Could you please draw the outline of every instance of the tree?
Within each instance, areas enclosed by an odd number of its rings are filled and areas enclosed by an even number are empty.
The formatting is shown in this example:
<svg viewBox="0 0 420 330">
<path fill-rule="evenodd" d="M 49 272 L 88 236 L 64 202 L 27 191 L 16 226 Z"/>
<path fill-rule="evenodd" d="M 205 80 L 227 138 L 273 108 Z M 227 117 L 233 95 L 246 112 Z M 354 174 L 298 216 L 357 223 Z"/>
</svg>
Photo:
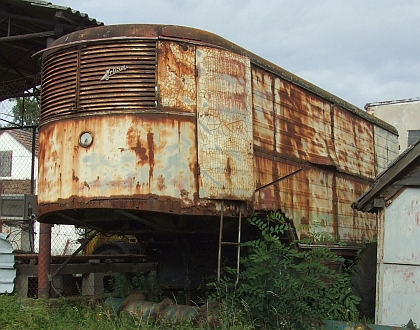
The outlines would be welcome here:
<svg viewBox="0 0 420 330">
<path fill-rule="evenodd" d="M 13 99 L 17 103 L 12 107 L 13 121 L 14 123 L 20 126 L 34 126 L 38 125 L 39 121 L 40 111 L 39 100 L 32 96 L 30 97 L 24 97 Z"/>
</svg>

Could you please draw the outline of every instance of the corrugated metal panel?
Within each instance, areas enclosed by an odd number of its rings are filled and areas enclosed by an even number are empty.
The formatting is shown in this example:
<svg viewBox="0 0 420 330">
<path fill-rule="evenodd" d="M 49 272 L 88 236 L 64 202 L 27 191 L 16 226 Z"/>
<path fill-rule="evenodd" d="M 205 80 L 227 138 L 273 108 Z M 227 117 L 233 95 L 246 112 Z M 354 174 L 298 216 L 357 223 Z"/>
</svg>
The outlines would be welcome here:
<svg viewBox="0 0 420 330">
<path fill-rule="evenodd" d="M 200 198 L 250 200 L 254 194 L 253 164 L 252 106 L 250 62 L 248 58 L 222 50 L 201 47 L 197 47 L 197 69 L 198 73 L 197 82 L 197 116 L 198 156 L 200 176 Z"/>
<path fill-rule="evenodd" d="M 387 166 L 398 156 L 398 138 L 396 135 L 389 132 L 380 127 L 376 126 L 374 127 L 375 145 L 375 164 L 376 176 L 388 167 Z"/>
<path fill-rule="evenodd" d="M 119 196 L 121 200 L 138 196 L 152 194 L 173 197 L 186 205 L 190 204 L 196 191 L 195 170 L 196 163 L 195 124 L 194 118 L 185 117 L 146 115 L 141 116 L 127 115 L 113 115 L 81 118 L 43 125 L 40 134 L 39 173 L 39 203 L 55 203 L 58 197 L 62 199 L 78 196 L 87 201 L 97 198 L 106 198 Z M 85 149 L 79 145 L 80 134 L 88 130 L 93 136 L 93 144 Z"/>
<path fill-rule="evenodd" d="M 276 108 L 279 113 L 276 119 L 276 127 L 278 127 L 279 138 L 277 147 L 277 151 L 288 157 L 299 158 L 313 163 L 322 164 L 333 164 L 335 160 L 334 146 L 333 143 L 330 104 L 321 98 L 290 83 L 285 81 L 279 81 L 280 88 L 276 88 L 276 104 L 280 104 L 280 107 L 276 106 Z"/>
<path fill-rule="evenodd" d="M 158 64 L 158 82 L 159 106 L 164 109 L 170 109 L 174 111 L 180 111 L 194 113 L 196 112 L 196 99 L 197 97 L 195 75 L 195 46 L 186 44 L 182 45 L 174 42 L 158 42 L 159 51 Z"/>
<path fill-rule="evenodd" d="M 6 239 L 6 235 L 0 232 L 0 293 L 12 293 L 14 288 L 14 280 L 16 276 L 16 270 L 14 269 L 14 265 L 15 261 L 14 260 L 13 249 L 11 243 Z"/>
<path fill-rule="evenodd" d="M 335 105 L 334 110 L 334 130 L 335 148 L 340 168 L 349 173 L 371 178 L 375 177 L 375 168 L 374 141 L 374 128 L 373 124 Z"/>
</svg>

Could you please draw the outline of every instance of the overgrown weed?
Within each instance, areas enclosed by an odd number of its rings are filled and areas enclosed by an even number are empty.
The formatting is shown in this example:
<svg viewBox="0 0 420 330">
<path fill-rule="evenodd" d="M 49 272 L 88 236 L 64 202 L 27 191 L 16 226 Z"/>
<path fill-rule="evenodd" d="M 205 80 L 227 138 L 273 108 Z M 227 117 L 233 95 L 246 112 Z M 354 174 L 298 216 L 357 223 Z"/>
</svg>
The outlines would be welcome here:
<svg viewBox="0 0 420 330">
<path fill-rule="evenodd" d="M 225 306 L 232 315 L 241 316 L 252 328 L 265 329 L 280 329 L 289 330 L 312 329 L 324 319 L 330 318 L 338 320 L 353 321 L 358 318 L 357 308 L 358 298 L 351 293 L 350 272 L 338 273 L 327 266 L 332 263 L 344 264 L 344 259 L 334 253 L 330 249 L 322 247 L 316 247 L 306 250 L 300 250 L 296 247 L 302 241 L 296 241 L 291 244 L 283 242 L 281 238 L 286 236 L 292 228 L 279 212 L 275 212 L 268 215 L 266 219 L 261 219 L 254 217 L 248 219 L 251 225 L 256 226 L 261 234 L 258 238 L 246 242 L 242 245 L 248 250 L 247 255 L 241 258 L 241 274 L 239 286 L 234 290 L 221 290 L 220 287 L 211 294 L 211 298 L 220 301 L 230 302 Z M 232 277 L 237 269 L 226 268 L 226 275 L 222 279 L 221 286 L 227 288 L 233 287 Z M 211 283 L 210 287 L 217 288 L 219 284 Z M 231 320 L 221 317 L 226 322 Z M 333 283 L 330 287 L 327 283 Z"/>
</svg>

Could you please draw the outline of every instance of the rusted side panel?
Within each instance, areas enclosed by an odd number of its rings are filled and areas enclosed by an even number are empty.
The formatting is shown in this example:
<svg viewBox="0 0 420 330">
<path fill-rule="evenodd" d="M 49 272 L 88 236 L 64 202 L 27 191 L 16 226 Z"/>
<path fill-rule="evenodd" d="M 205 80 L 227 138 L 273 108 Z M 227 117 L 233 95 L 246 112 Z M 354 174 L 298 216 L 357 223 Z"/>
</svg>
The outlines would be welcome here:
<svg viewBox="0 0 420 330">
<path fill-rule="evenodd" d="M 169 109 L 180 111 L 195 113 L 196 109 L 196 97 L 195 66 L 195 46 L 170 42 L 158 42 L 158 49 L 159 53 L 158 62 L 158 86 L 159 102 L 160 108 Z"/>
<path fill-rule="evenodd" d="M 282 209 L 286 210 L 285 214 L 292 219 L 299 238 L 312 237 L 316 237 L 320 238 L 325 236 L 332 237 L 336 236 L 334 224 L 335 219 L 333 195 L 334 191 L 334 179 L 332 174 L 315 168 L 307 168 L 302 171 L 286 182 L 283 192 L 281 188 L 282 204 Z M 278 167 L 283 166 L 278 163 Z"/>
<path fill-rule="evenodd" d="M 197 116 L 198 156 L 200 176 L 199 185 L 199 198 L 252 200 L 254 194 L 253 165 L 252 107 L 251 102 L 251 82 L 250 63 L 248 58 L 222 50 L 201 47 L 197 47 L 197 69 L 198 73 L 197 82 Z"/>
<path fill-rule="evenodd" d="M 351 208 L 352 203 L 369 188 L 369 184 L 360 182 L 349 176 L 345 175 L 337 175 L 336 180 L 337 212 L 337 218 L 338 238 L 343 241 L 350 242 L 361 243 L 375 239 L 377 235 L 377 225 L 376 214 L 359 212 Z"/>
<path fill-rule="evenodd" d="M 375 164 L 374 141 L 374 131 L 373 124 L 335 105 L 334 110 L 334 128 L 335 148 L 337 155 L 340 169 L 352 174 L 358 175 L 370 178 L 375 177 Z"/>
<path fill-rule="evenodd" d="M 313 168 L 303 166 L 303 170 L 289 178 L 256 192 L 256 210 L 281 210 L 287 218 L 292 219 L 298 235 L 301 238 L 311 236 L 315 233 L 327 233 L 333 236 L 333 202 L 331 197 L 333 193 L 333 179 L 330 173 Z M 274 161 L 274 160 L 256 156 L 255 161 L 257 188 L 293 172 L 302 167 L 301 165 L 291 163 Z"/>
<path fill-rule="evenodd" d="M 253 119 L 254 143 L 256 146 L 264 148 L 268 150 L 274 150 L 275 132 L 275 128 L 274 126 L 275 122 L 273 106 L 273 77 L 268 73 L 256 67 L 252 67 L 252 82 L 253 104 Z"/>
<path fill-rule="evenodd" d="M 269 159 L 256 155 L 254 158 L 254 164 L 255 174 L 256 188 L 258 188 L 268 184 L 272 182 L 280 177 L 277 173 L 275 168 L 273 159 Z M 258 190 L 255 195 L 255 203 L 254 207 L 256 211 L 276 210 L 280 208 L 280 198 L 278 184 L 273 184 L 275 185 L 270 185 L 263 189 Z"/>
<path fill-rule="evenodd" d="M 398 136 L 378 126 L 374 126 L 375 146 L 375 174 L 377 175 L 387 168 L 388 164 L 398 156 L 399 151 L 398 140 Z"/>
<path fill-rule="evenodd" d="M 289 178 L 260 190 L 256 192 L 255 210 L 281 210 L 287 218 L 292 219 L 299 238 L 312 237 L 318 240 L 341 240 L 348 243 L 357 244 L 362 243 L 366 240 L 375 238 L 376 230 L 376 215 L 353 211 L 350 206 L 358 194 L 362 194 L 368 185 L 359 182 L 344 174 L 339 174 L 314 167 L 280 161 L 257 156 L 255 161 L 257 188 L 302 168 L 303 170 Z"/>
<path fill-rule="evenodd" d="M 197 184 L 194 176 L 196 164 L 195 123 L 190 117 L 172 116 L 170 118 L 157 115 L 110 115 L 105 116 L 85 117 L 43 125 L 40 130 L 39 173 L 39 204 L 56 202 L 57 198 L 66 199 L 77 196 L 88 201 L 92 199 L 104 199 L 114 196 L 119 196 L 123 199 L 152 194 L 169 197 L 180 200 L 187 205 L 192 203 Z M 80 134 L 87 131 L 93 135 L 93 144 L 85 149 L 79 145 Z"/>
<path fill-rule="evenodd" d="M 276 117 L 276 123 L 278 139 L 277 150 L 282 154 L 289 157 L 293 157 L 319 164 L 334 164 L 335 158 L 331 127 L 331 118 L 330 105 L 321 98 L 290 83 L 282 80 L 280 81 L 276 80 L 275 97 L 276 109 L 279 113 Z"/>
</svg>

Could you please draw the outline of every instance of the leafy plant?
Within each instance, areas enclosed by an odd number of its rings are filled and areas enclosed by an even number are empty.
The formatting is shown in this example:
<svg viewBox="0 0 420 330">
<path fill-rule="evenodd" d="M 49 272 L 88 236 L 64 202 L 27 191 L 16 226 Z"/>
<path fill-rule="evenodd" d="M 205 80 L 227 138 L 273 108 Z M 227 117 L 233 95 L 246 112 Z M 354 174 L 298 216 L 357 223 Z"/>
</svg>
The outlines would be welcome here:
<svg viewBox="0 0 420 330">
<path fill-rule="evenodd" d="M 140 292 L 144 293 L 148 300 L 153 301 L 160 301 L 162 298 L 162 294 L 163 284 L 159 282 L 155 272 L 151 272 L 150 274 L 146 275 L 142 274 L 138 275 L 128 278 L 124 275 L 117 273 L 111 278 L 109 283 L 113 290 L 112 290 L 115 295 L 121 297 L 125 297 L 134 292 Z"/>
<path fill-rule="evenodd" d="M 345 269 L 341 274 L 337 274 L 333 284 L 325 290 L 321 297 L 322 301 L 322 305 L 324 308 L 323 314 L 325 319 L 357 322 L 359 315 L 357 306 L 361 299 L 357 296 L 353 294 L 352 289 L 351 280 L 353 271 L 351 266 Z"/>
<path fill-rule="evenodd" d="M 255 217 L 248 219 L 250 223 L 258 228 L 261 236 L 242 245 L 248 250 L 248 255 L 240 259 L 242 268 L 239 287 L 235 290 L 226 291 L 224 299 L 235 302 L 231 307 L 238 315 L 240 310 L 245 314 L 251 315 L 252 323 L 259 328 L 294 329 L 311 329 L 317 321 L 332 316 L 338 320 L 353 318 L 356 314 L 355 307 L 358 301 L 356 297 L 350 294 L 351 289 L 348 274 L 338 274 L 327 266 L 331 263 L 343 263 L 343 259 L 327 248 L 315 247 L 309 250 L 301 251 L 297 249 L 297 241 L 290 244 L 282 242 L 281 238 L 285 236 L 292 228 L 284 219 L 279 212 L 268 214 L 267 220 Z M 223 277 L 224 285 L 229 288 L 232 284 L 228 277 Z M 219 291 L 212 298 L 222 298 Z M 328 288 L 326 282 L 335 283 Z M 234 273 L 233 269 L 227 269 L 228 273 Z"/>
</svg>

